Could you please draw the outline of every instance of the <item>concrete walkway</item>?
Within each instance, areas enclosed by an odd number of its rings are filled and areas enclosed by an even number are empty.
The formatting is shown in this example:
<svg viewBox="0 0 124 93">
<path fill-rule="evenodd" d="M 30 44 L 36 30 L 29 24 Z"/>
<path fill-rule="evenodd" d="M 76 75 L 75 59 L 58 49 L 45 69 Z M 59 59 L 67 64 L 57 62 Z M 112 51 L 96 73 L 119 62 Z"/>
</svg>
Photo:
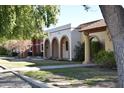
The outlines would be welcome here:
<svg viewBox="0 0 124 93">
<path fill-rule="evenodd" d="M 5 69 L 1 69 L 0 67 L 0 87 L 3 88 L 30 88 L 32 87 L 39 88 L 43 87 L 41 88 L 47 88 L 51 87 L 55 88 L 55 86 L 50 85 L 52 84 L 47 84 L 43 82 L 36 80 L 35 80 L 31 78 L 20 74 L 14 71 L 35 71 L 39 70 L 52 69 L 68 68 L 77 67 L 92 67 L 97 65 L 93 64 L 71 64 L 69 65 L 61 65 L 51 66 L 47 66 L 31 67 L 15 68 L 8 69 L 8 68 L 1 66 L 1 67 Z"/>
<path fill-rule="evenodd" d="M 5 72 L 0 73 L 0 88 L 57 88 L 57 87 L 50 84 L 47 84 L 38 80 L 36 80 L 30 77 L 26 76 L 23 75 L 17 72 L 13 71 L 7 71 L 9 72 L 4 71 L 5 70 L 8 68 L 2 67 L 0 65 L 0 71 L 3 71 Z"/>
<path fill-rule="evenodd" d="M 28 57 L 24 58 L 12 57 L 0 57 L 0 59 L 7 60 L 22 61 L 32 61 L 36 60 L 34 61 L 39 60 L 43 60 L 43 58 L 38 56 L 36 57 Z"/>
<path fill-rule="evenodd" d="M 92 67 L 97 65 L 94 64 L 72 64 L 68 65 L 63 65 L 49 66 L 43 66 L 33 67 L 29 67 L 15 68 L 7 69 L 3 71 L 1 69 L 1 72 L 16 71 L 36 71 L 41 70 L 54 69 L 66 68 L 79 67 Z"/>
<path fill-rule="evenodd" d="M 0 88 L 29 88 L 33 87 L 26 82 L 18 77 L 11 73 L 0 73 Z"/>
<path fill-rule="evenodd" d="M 33 87 L 26 82 L 18 77 L 12 73 L 10 72 L 6 72 L 8 73 L 0 73 L 0 88 L 30 88 Z M 1 71 L 3 69 L 1 68 L 0 68 Z"/>
</svg>

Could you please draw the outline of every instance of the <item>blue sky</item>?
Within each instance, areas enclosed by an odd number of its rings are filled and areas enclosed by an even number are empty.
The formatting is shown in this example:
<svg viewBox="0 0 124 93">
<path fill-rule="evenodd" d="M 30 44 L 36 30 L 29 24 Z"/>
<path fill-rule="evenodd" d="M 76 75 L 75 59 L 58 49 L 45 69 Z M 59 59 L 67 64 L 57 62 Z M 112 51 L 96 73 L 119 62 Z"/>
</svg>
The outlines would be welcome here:
<svg viewBox="0 0 124 93">
<path fill-rule="evenodd" d="M 58 17 L 58 21 L 56 25 L 54 26 L 49 27 L 48 30 L 49 28 L 53 28 L 55 27 L 64 25 L 70 23 L 72 24 L 72 27 L 75 27 L 79 25 L 80 24 L 91 21 L 99 19 L 102 19 L 103 18 L 100 10 L 98 5 L 89 5 L 90 9 L 89 8 L 88 13 L 85 9 L 84 11 L 84 7 L 80 5 L 63 5 L 61 6 L 60 7 L 60 15 Z"/>
</svg>

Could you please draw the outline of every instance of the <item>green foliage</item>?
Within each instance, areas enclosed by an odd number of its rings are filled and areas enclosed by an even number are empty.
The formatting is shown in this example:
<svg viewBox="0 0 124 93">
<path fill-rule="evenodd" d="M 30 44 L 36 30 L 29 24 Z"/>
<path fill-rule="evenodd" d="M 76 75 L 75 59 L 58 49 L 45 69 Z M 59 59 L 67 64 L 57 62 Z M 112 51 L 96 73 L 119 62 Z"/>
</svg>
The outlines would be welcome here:
<svg viewBox="0 0 124 93">
<path fill-rule="evenodd" d="M 108 52 L 104 50 L 100 51 L 95 57 L 95 63 L 101 66 L 102 67 L 112 68 L 116 67 L 116 62 L 114 57 L 114 53 L 112 52 Z"/>
<path fill-rule="evenodd" d="M 75 47 L 74 52 L 75 50 L 75 59 L 73 60 L 80 61 L 84 61 L 84 52 L 85 54 L 84 47 L 84 43 L 81 44 L 79 41 L 78 43 Z M 91 44 L 91 50 L 92 58 L 94 58 L 94 57 L 101 49 L 101 44 L 97 41 L 92 41 Z"/>
<path fill-rule="evenodd" d="M 35 32 L 37 33 L 32 33 L 31 38 L 34 39 L 42 39 L 48 36 L 48 33 L 44 32 Z"/>
<path fill-rule="evenodd" d="M 53 5 L 22 5 L 3 5 L 1 6 L 0 7 L 0 40 L 4 38 L 9 39 L 31 39 L 32 37 L 32 33 L 35 36 L 40 33 L 40 35 L 38 37 L 44 36 L 43 31 L 42 33 L 44 26 L 48 27 L 52 24 L 56 24 L 57 20 L 57 16 L 59 13 L 59 6 Z"/>
<path fill-rule="evenodd" d="M 8 55 L 9 51 L 5 48 L 1 46 L 0 47 L 0 55 Z"/>
<path fill-rule="evenodd" d="M 73 60 L 80 61 L 84 61 L 84 51 L 85 53 L 84 48 L 84 43 L 80 44 L 82 43 L 78 42 L 77 45 L 76 45 L 74 50 L 75 54 L 75 59 Z"/>
<path fill-rule="evenodd" d="M 92 41 L 91 44 L 91 52 L 93 58 L 101 49 L 101 43 L 97 41 Z"/>
</svg>

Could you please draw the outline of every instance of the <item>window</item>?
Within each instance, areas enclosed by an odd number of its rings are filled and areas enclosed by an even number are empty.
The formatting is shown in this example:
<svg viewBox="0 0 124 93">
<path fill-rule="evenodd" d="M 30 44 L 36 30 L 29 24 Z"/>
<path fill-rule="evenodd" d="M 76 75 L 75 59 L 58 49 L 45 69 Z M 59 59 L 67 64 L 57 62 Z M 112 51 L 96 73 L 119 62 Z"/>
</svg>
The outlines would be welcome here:
<svg viewBox="0 0 124 93">
<path fill-rule="evenodd" d="M 41 53 L 43 50 L 43 44 L 41 44 Z"/>
<path fill-rule="evenodd" d="M 43 45 L 42 43 L 41 48 L 43 51 Z"/>
<path fill-rule="evenodd" d="M 68 51 L 68 41 L 66 41 L 66 51 Z"/>
</svg>

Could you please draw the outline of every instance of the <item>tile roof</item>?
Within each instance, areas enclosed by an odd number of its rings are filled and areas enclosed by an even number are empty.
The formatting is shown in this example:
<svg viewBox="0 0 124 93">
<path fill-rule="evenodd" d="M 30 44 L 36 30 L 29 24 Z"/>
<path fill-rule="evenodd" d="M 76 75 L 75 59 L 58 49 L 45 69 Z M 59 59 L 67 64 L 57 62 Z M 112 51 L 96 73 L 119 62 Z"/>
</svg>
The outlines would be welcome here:
<svg viewBox="0 0 124 93">
<path fill-rule="evenodd" d="M 80 28 L 80 32 L 94 29 L 102 27 L 106 27 L 106 24 L 104 20 L 103 19 L 99 19 L 101 20 L 98 20 L 86 23 L 79 25 Z"/>
</svg>

